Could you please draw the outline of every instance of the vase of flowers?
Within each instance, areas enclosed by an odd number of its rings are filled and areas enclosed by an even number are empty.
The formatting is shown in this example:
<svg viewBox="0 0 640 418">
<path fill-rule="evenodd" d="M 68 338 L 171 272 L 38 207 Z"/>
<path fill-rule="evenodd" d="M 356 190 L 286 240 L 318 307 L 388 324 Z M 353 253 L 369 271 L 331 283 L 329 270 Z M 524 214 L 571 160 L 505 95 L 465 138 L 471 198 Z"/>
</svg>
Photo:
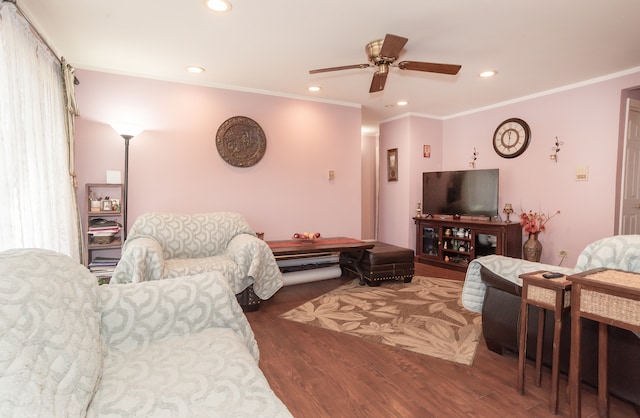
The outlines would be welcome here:
<svg viewBox="0 0 640 418">
<path fill-rule="evenodd" d="M 530 210 L 529 212 L 522 212 L 520 216 L 520 224 L 523 228 L 524 232 L 528 233 L 528 238 L 523 245 L 523 257 L 525 260 L 539 262 L 541 257 L 542 249 L 542 245 L 538 239 L 539 233 L 546 230 L 546 223 L 561 212 L 559 211 L 550 216 L 545 214 L 539 214 Z"/>
<path fill-rule="evenodd" d="M 542 245 L 538 239 L 539 232 L 534 233 L 530 233 L 527 240 L 523 243 L 523 258 L 528 261 L 532 261 L 539 262 L 541 258 L 542 249 Z"/>
</svg>

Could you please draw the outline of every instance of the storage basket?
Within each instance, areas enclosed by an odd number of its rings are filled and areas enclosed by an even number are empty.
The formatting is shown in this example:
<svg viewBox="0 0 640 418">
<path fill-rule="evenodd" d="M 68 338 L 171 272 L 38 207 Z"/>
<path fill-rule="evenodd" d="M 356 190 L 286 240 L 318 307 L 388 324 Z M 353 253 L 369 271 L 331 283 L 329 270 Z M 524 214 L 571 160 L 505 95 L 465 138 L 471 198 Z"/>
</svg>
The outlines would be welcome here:
<svg viewBox="0 0 640 418">
<path fill-rule="evenodd" d="M 92 239 L 92 243 L 95 244 L 107 244 L 111 243 L 114 239 L 114 236 L 112 235 L 110 236 L 94 236 Z"/>
</svg>

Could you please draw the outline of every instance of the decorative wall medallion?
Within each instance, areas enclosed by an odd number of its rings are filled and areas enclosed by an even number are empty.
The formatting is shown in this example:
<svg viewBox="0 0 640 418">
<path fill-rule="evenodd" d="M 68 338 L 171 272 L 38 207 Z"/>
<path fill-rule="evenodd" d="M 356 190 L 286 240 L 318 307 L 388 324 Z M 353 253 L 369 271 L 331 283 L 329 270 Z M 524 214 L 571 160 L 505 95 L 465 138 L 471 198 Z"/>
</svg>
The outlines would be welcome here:
<svg viewBox="0 0 640 418">
<path fill-rule="evenodd" d="M 266 150 L 266 137 L 263 130 L 258 123 L 251 119 L 243 116 L 236 116 L 228 119 L 222 123 L 217 132 L 216 137 L 216 147 L 221 157 L 229 164 L 238 167 L 250 167 L 258 163 L 264 155 Z"/>
</svg>

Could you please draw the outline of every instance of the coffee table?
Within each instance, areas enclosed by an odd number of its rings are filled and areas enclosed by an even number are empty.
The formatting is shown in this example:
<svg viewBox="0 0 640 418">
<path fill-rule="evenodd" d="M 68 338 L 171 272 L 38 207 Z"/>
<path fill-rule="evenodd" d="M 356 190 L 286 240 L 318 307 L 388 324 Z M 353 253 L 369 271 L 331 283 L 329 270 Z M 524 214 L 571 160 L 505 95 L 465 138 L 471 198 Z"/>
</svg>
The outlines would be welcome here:
<svg viewBox="0 0 640 418">
<path fill-rule="evenodd" d="M 341 267 L 349 265 L 358 273 L 361 285 L 365 283 L 363 274 L 360 265 L 366 250 L 373 248 L 376 243 L 368 242 L 346 237 L 333 237 L 329 238 L 320 238 L 313 240 L 296 239 L 286 240 L 266 241 L 277 260 L 288 257 L 315 257 L 324 254 L 348 252 L 353 253 L 359 253 L 356 258 L 348 258 L 340 257 L 340 263 Z"/>
</svg>

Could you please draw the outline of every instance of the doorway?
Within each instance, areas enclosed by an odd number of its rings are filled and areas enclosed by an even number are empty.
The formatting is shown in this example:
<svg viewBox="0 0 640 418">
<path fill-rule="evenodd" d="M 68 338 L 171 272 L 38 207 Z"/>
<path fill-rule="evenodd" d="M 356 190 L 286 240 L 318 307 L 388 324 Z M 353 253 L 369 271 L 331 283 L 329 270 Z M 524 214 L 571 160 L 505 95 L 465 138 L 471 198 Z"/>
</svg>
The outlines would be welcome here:
<svg viewBox="0 0 640 418">
<path fill-rule="evenodd" d="M 631 98 L 627 98 L 621 164 L 621 186 L 619 208 L 619 221 L 618 226 L 619 234 L 640 234 L 640 100 Z"/>
</svg>

